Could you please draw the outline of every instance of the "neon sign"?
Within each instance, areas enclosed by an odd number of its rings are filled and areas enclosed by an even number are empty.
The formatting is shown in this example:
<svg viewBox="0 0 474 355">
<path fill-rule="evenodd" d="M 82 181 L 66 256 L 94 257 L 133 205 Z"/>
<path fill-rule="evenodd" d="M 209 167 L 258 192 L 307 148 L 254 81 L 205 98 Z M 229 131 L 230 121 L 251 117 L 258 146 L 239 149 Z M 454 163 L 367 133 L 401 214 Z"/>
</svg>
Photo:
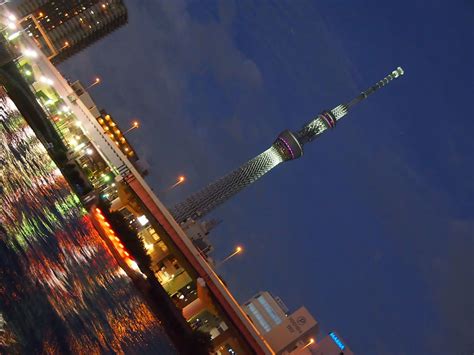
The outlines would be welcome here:
<svg viewBox="0 0 474 355">
<path fill-rule="evenodd" d="M 342 342 L 334 332 L 330 332 L 332 333 L 329 333 L 329 335 L 338 346 L 342 351 L 345 347 L 345 346 Z"/>
</svg>

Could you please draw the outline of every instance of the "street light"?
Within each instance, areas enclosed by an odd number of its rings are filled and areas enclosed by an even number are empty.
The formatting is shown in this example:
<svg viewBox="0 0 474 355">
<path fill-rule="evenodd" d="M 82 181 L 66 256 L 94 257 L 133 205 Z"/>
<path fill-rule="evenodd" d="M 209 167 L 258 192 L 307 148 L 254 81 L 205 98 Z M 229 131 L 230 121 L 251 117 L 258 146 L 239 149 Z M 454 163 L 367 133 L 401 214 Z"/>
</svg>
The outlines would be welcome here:
<svg viewBox="0 0 474 355">
<path fill-rule="evenodd" d="M 65 45 L 58 50 L 61 50 L 65 48 L 69 47 L 69 45 L 70 45 L 68 41 L 65 41 L 64 44 Z M 100 82 L 100 79 L 99 80 Z"/>
<path fill-rule="evenodd" d="M 98 77 L 96 77 L 93 83 L 85 88 L 85 90 L 87 90 L 93 87 L 101 82 L 101 79 Z M 69 42 L 65 42 L 67 43 L 67 46 L 69 46 Z"/>
<path fill-rule="evenodd" d="M 239 246 L 238 245 L 235 249 L 235 251 L 216 264 L 216 268 L 218 266 L 220 266 L 238 254 L 241 254 L 239 253 L 243 252 L 243 247 Z"/>
<path fill-rule="evenodd" d="M 300 351 L 307 348 L 308 347 L 315 343 L 315 339 L 314 338 L 310 338 L 307 344 L 300 349 Z"/>
<path fill-rule="evenodd" d="M 124 135 L 129 132 L 139 127 L 139 122 L 135 120 L 134 122 L 133 120 L 131 127 L 124 132 L 123 131 L 123 135 Z"/>
<path fill-rule="evenodd" d="M 169 191 L 170 190 L 176 187 L 181 184 L 186 180 L 185 176 L 181 175 L 182 176 L 179 176 L 176 182 L 177 183 L 175 183 L 169 187 Z"/>
</svg>

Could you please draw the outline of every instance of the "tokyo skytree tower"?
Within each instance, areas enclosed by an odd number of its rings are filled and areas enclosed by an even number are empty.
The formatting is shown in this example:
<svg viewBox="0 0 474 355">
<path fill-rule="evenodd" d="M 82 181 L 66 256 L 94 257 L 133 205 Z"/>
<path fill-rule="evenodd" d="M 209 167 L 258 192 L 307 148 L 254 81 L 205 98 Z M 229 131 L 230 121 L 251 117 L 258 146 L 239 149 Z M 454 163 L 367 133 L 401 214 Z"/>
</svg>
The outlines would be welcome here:
<svg viewBox="0 0 474 355">
<path fill-rule="evenodd" d="M 233 171 L 193 194 L 169 210 L 178 223 L 183 222 L 190 218 L 196 220 L 207 214 L 252 183 L 256 181 L 282 162 L 297 159 L 303 155 L 303 146 L 313 140 L 327 130 L 333 128 L 342 117 L 346 116 L 351 108 L 394 79 L 402 76 L 405 72 L 399 67 L 390 74 L 349 102 L 337 106 L 331 110 L 326 110 L 322 112 L 315 118 L 306 124 L 297 133 L 286 130 L 280 133 L 270 148 Z"/>
</svg>

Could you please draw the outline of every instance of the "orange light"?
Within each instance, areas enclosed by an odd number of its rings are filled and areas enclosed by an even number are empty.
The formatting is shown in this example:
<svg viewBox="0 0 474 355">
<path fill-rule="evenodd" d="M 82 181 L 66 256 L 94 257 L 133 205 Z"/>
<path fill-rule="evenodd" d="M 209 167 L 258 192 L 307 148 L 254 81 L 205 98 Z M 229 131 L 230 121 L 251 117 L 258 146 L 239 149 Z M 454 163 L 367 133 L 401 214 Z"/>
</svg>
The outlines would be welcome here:
<svg viewBox="0 0 474 355">
<path fill-rule="evenodd" d="M 104 222 L 104 224 L 108 227 L 110 227 L 110 224 L 108 222 Z"/>
<path fill-rule="evenodd" d="M 184 182 L 185 181 L 185 177 L 183 176 L 179 176 L 179 180 L 180 182 Z"/>
<path fill-rule="evenodd" d="M 119 241 L 121 240 L 117 237 L 115 237 L 113 238 L 117 241 Z"/>
<path fill-rule="evenodd" d="M 98 208 L 95 209 L 95 210 L 98 214 L 102 214 L 101 210 Z"/>
</svg>

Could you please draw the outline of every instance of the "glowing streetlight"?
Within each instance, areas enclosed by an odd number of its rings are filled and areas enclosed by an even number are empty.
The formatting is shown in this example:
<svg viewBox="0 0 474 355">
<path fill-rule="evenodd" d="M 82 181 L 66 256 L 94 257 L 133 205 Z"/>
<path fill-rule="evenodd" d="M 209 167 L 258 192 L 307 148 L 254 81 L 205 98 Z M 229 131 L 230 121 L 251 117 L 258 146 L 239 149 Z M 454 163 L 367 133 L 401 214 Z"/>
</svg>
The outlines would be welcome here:
<svg viewBox="0 0 474 355">
<path fill-rule="evenodd" d="M 65 48 L 69 47 L 70 43 L 67 41 L 65 41 L 64 44 L 59 50 L 61 50 Z"/>
<path fill-rule="evenodd" d="M 135 120 L 134 122 L 133 120 L 131 127 L 124 132 L 123 131 L 123 135 L 124 135 L 129 132 L 139 127 L 140 126 L 139 122 Z"/>
<path fill-rule="evenodd" d="M 242 253 L 243 251 L 243 247 L 239 246 L 237 246 L 234 251 L 234 252 L 229 255 L 222 260 L 218 263 L 217 262 L 216 267 L 219 266 L 220 266 L 238 254 Z"/>
<path fill-rule="evenodd" d="M 301 350 L 305 349 L 315 343 L 315 339 L 314 338 L 310 338 L 307 344 L 300 349 Z"/>
<path fill-rule="evenodd" d="M 101 82 L 101 79 L 98 77 L 96 77 L 93 83 L 85 88 L 85 90 L 87 90 L 95 86 Z M 67 41 L 66 44 L 67 42 L 69 46 L 69 44 Z"/>
<path fill-rule="evenodd" d="M 176 182 L 177 183 L 175 183 L 169 187 L 169 191 L 170 190 L 185 182 L 186 179 L 185 176 L 181 175 L 182 176 L 179 176 Z"/>
</svg>

